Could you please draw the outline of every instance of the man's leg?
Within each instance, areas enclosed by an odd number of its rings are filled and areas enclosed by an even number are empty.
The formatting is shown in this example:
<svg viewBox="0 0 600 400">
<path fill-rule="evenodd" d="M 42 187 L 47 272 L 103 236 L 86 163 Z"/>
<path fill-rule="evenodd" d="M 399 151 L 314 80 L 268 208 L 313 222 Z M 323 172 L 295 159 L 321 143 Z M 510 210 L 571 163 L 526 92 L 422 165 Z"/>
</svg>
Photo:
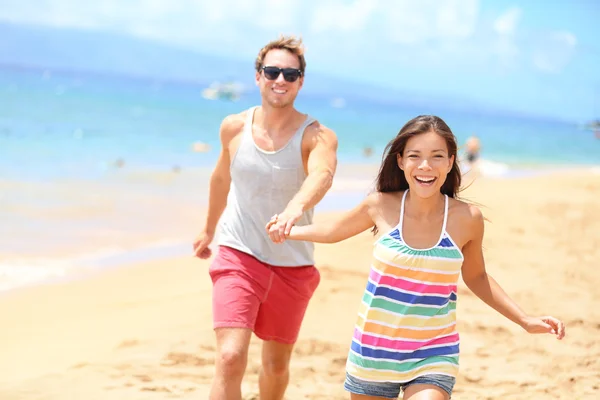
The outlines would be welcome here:
<svg viewBox="0 0 600 400">
<path fill-rule="evenodd" d="M 264 341 L 262 349 L 262 366 L 259 378 L 260 400 L 282 400 L 289 381 L 289 365 L 294 344 L 286 344 L 273 341 Z"/>
<path fill-rule="evenodd" d="M 215 330 L 216 334 L 217 349 L 215 363 L 215 371 L 209 399 L 212 400 L 241 400 L 241 385 L 247 363 L 248 349 L 252 332 L 250 329 L 240 328 L 219 328 Z"/>
<path fill-rule="evenodd" d="M 267 267 L 259 263 L 252 257 L 236 250 L 221 246 L 218 253 L 210 267 L 209 271 L 213 284 L 213 325 L 215 330 L 217 342 L 217 351 L 215 365 L 215 374 L 209 400 L 241 400 L 241 384 L 246 367 L 249 343 L 259 310 L 261 300 L 264 296 L 271 272 Z"/>
<path fill-rule="evenodd" d="M 320 281 L 319 271 L 313 267 L 272 267 L 273 274 L 270 287 L 258 313 L 255 329 L 255 334 L 264 341 L 262 355 L 262 367 L 259 380 L 261 400 L 282 400 L 289 381 L 289 366 L 293 347 L 297 339 L 307 306 Z"/>
</svg>

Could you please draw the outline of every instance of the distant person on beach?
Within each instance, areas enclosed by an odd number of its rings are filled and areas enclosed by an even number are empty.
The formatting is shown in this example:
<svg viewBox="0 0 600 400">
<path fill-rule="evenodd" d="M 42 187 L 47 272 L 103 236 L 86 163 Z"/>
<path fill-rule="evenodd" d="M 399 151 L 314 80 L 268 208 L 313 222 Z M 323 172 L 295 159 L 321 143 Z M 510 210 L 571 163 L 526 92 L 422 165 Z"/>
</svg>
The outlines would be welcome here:
<svg viewBox="0 0 600 400">
<path fill-rule="evenodd" d="M 260 89 L 262 104 L 224 119 L 220 129 L 221 151 L 210 181 L 208 209 L 205 225 L 193 245 L 196 256 L 205 260 L 213 254 L 209 246 L 219 225 L 218 250 L 209 270 L 213 285 L 213 311 L 217 345 L 216 370 L 210 394 L 210 400 L 228 400 L 241 399 L 241 386 L 247 363 L 248 350 L 252 332 L 263 341 L 259 387 L 261 399 L 282 399 L 288 385 L 290 358 L 309 302 L 320 281 L 320 275 L 314 264 L 314 245 L 309 242 L 288 242 L 283 245 L 274 244 L 265 231 L 265 225 L 273 214 L 278 213 L 279 218 L 272 228 L 272 235 L 278 238 L 287 236 L 294 225 L 309 225 L 312 221 L 314 207 L 331 187 L 337 164 L 337 138 L 334 132 L 311 117 L 296 110 L 294 101 L 303 84 L 306 64 L 301 40 L 291 37 L 282 37 L 269 43 L 259 51 L 255 64 L 257 85 Z"/>
<path fill-rule="evenodd" d="M 326 223 L 296 226 L 283 239 L 277 230 L 277 214 L 266 227 L 274 243 L 282 243 L 284 239 L 327 243 L 337 243 L 369 229 L 382 234 L 375 243 L 369 277 L 359 310 L 346 366 L 345 388 L 354 400 L 397 398 L 402 390 L 404 399 L 449 400 L 457 378 L 459 361 L 459 336 L 456 324 L 457 285 L 460 274 L 471 291 L 491 307 L 530 333 L 550 333 L 561 339 L 566 335 L 563 323 L 552 316 L 534 317 L 521 310 L 486 271 L 482 249 L 484 218 L 479 208 L 456 199 L 461 182 L 461 175 L 456 161 L 457 145 L 455 137 L 444 121 L 435 116 L 418 116 L 407 123 L 387 147 L 377 180 L 377 189 L 355 208 Z"/>
<path fill-rule="evenodd" d="M 477 164 L 480 157 L 481 144 L 479 138 L 475 136 L 472 136 L 467 139 L 466 143 L 465 160 L 471 169 Z"/>
<path fill-rule="evenodd" d="M 125 165 L 125 160 L 123 158 L 119 158 L 113 162 L 113 165 L 117 168 L 123 168 Z"/>
<path fill-rule="evenodd" d="M 207 144 L 202 142 L 195 142 L 192 146 L 192 150 L 195 152 L 205 153 L 206 152 L 210 151 L 210 145 Z"/>
</svg>

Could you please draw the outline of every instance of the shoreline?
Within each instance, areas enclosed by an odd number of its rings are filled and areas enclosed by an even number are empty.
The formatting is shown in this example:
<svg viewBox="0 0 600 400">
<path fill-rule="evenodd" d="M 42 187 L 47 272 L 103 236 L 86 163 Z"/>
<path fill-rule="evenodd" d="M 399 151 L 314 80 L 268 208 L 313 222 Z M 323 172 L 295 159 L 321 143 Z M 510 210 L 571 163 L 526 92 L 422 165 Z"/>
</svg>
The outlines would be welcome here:
<svg viewBox="0 0 600 400">
<path fill-rule="evenodd" d="M 2 180 L 8 182 L 20 182 L 37 183 L 74 181 L 104 183 L 117 183 L 123 180 L 133 180 L 141 182 L 146 180 L 167 181 L 172 181 L 186 175 L 207 179 L 216 161 L 217 149 L 213 149 L 210 153 L 200 154 L 200 159 L 191 165 L 174 163 L 170 164 L 146 164 L 125 159 L 125 166 L 121 168 L 114 167 L 115 160 L 107 160 L 99 161 L 96 167 L 91 169 L 88 175 L 77 173 L 70 175 L 68 170 L 63 170 L 60 175 L 46 175 L 46 171 L 42 172 L 31 170 L 23 174 L 18 172 L 13 176 L 8 172 L 13 172 L 12 166 L 8 165 Z M 487 158 L 482 156 L 481 161 L 497 168 L 489 171 L 490 176 L 509 176 L 536 171 L 550 171 L 600 169 L 600 160 L 596 162 L 578 163 L 564 161 L 552 163 L 535 160 L 514 162 L 498 157 Z M 358 167 L 376 172 L 384 153 L 376 153 L 369 157 L 359 156 L 360 148 L 354 154 L 338 154 L 338 174 L 346 172 L 355 172 Z"/>
<path fill-rule="evenodd" d="M 0 263 L 0 276 L 8 277 L 12 274 L 16 276 L 14 284 L 0 282 L 0 299 L 21 288 L 65 282 L 92 277 L 104 271 L 138 262 L 145 262 L 157 259 L 192 256 L 191 244 L 196 233 L 188 225 L 187 229 L 181 229 L 179 235 L 171 236 L 167 239 L 155 236 L 148 244 L 142 239 L 136 243 L 132 243 L 121 249 L 116 249 L 112 246 L 101 248 L 91 253 L 66 255 L 62 257 L 39 257 L 14 261 L 7 260 Z M 315 215 L 326 215 L 350 209 L 360 203 L 372 186 L 378 166 L 370 164 L 364 165 L 342 165 L 333 186 L 325 197 L 315 208 Z M 600 175 L 600 167 L 585 168 L 577 167 L 556 169 L 538 168 L 510 176 L 478 176 L 472 180 L 468 173 L 463 175 L 463 186 L 467 189 L 470 185 L 480 182 L 534 180 L 538 178 L 559 177 L 568 174 L 578 173 Z M 200 221 L 204 211 L 196 212 L 194 220 Z M 200 209 L 204 210 L 205 204 L 199 204 Z M 14 268 L 22 268 L 17 272 Z M 373 179 L 366 179 L 371 175 Z M 40 260 L 47 263 L 43 265 Z M 184 235 L 182 231 L 189 233 Z M 16 282 L 20 278 L 20 283 Z"/>
</svg>

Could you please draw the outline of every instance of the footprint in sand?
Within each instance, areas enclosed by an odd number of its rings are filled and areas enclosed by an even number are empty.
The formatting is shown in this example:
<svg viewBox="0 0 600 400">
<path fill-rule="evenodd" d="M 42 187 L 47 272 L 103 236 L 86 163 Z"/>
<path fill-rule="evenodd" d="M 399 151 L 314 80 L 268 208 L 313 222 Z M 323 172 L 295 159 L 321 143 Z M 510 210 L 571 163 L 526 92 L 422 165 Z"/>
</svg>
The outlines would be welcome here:
<svg viewBox="0 0 600 400">
<path fill-rule="evenodd" d="M 535 386 L 536 384 L 533 382 L 531 382 L 527 381 L 529 382 L 523 382 L 518 385 L 522 388 L 526 388 L 531 386 Z"/>
<path fill-rule="evenodd" d="M 159 392 L 168 393 L 172 393 L 172 391 L 170 388 L 163 386 L 158 386 L 154 387 L 143 387 L 139 390 L 144 391 Z"/>
<path fill-rule="evenodd" d="M 362 271 L 358 271 L 346 270 L 337 268 L 333 268 L 329 266 L 319 266 L 318 268 L 320 273 L 323 278 L 328 279 L 330 278 L 338 280 L 342 276 L 350 276 L 362 279 L 366 278 L 368 276 L 368 272 Z"/>
<path fill-rule="evenodd" d="M 347 357 L 337 357 L 339 358 L 334 358 L 331 362 L 332 364 L 336 366 L 343 367 L 346 365 L 347 361 Z"/>
<path fill-rule="evenodd" d="M 511 336 L 511 334 L 509 330 L 503 327 L 499 326 L 489 326 L 477 323 L 474 326 L 469 324 L 468 327 L 480 332 L 487 332 L 492 331 L 494 336 L 497 337 L 504 337 Z"/>
<path fill-rule="evenodd" d="M 196 356 L 192 354 L 180 352 L 170 352 L 161 362 L 161 366 L 201 366 L 210 365 L 214 364 L 213 360 L 209 360 Z"/>
<path fill-rule="evenodd" d="M 490 353 L 488 348 L 486 347 L 478 347 L 475 352 L 476 355 L 482 358 L 485 358 L 490 357 Z"/>
<path fill-rule="evenodd" d="M 463 376 L 466 381 L 470 383 L 477 383 L 481 382 L 483 378 L 480 376 L 467 372 Z"/>
<path fill-rule="evenodd" d="M 117 350 L 120 349 L 129 348 L 134 347 L 140 344 L 140 342 L 138 340 L 134 339 L 130 340 L 126 340 L 119 344 L 116 348 Z"/>
<path fill-rule="evenodd" d="M 152 382 L 153 380 L 150 376 L 146 375 L 133 375 L 134 378 L 136 378 L 142 382 Z"/>
<path fill-rule="evenodd" d="M 341 347 L 336 344 L 331 342 L 323 341 L 316 339 L 310 339 L 301 341 L 297 344 L 294 351 L 297 355 L 302 356 L 306 356 L 321 355 L 327 353 L 337 353 L 341 351 Z"/>
</svg>

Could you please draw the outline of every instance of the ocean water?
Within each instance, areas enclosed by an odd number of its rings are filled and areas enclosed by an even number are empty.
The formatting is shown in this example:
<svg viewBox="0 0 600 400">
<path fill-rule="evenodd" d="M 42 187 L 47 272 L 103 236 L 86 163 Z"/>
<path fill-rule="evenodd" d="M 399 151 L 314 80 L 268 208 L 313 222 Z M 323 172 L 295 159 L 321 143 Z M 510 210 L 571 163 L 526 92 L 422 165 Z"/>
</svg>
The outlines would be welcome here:
<svg viewBox="0 0 600 400">
<path fill-rule="evenodd" d="M 207 191 L 207 180 L 218 153 L 218 128 L 223 117 L 259 102 L 258 94 L 250 94 L 235 102 L 205 100 L 201 95 L 202 86 L 191 84 L 36 70 L 0 69 L 0 257 L 0 291 L 28 284 L 71 276 L 77 272 L 95 270 L 127 260 L 137 260 L 175 254 L 191 254 L 191 240 L 201 226 Z M 408 119 L 420 114 L 435 114 L 445 119 L 461 143 L 474 133 L 480 137 L 483 147 L 484 168 L 489 174 L 515 176 L 527 170 L 585 165 L 600 165 L 600 143 L 591 132 L 580 130 L 577 124 L 523 117 L 409 106 L 411 99 L 399 99 L 398 104 L 382 104 L 348 97 L 342 102 L 301 93 L 297 102 L 298 108 L 313 115 L 338 133 L 340 169 L 335 188 L 319 208 L 324 209 L 351 206 L 361 198 L 374 169 L 366 166 L 378 163 L 384 147 Z M 191 150 L 195 142 L 209 144 L 210 151 L 202 153 Z M 364 154 L 366 146 L 373 150 L 371 157 Z"/>
</svg>

